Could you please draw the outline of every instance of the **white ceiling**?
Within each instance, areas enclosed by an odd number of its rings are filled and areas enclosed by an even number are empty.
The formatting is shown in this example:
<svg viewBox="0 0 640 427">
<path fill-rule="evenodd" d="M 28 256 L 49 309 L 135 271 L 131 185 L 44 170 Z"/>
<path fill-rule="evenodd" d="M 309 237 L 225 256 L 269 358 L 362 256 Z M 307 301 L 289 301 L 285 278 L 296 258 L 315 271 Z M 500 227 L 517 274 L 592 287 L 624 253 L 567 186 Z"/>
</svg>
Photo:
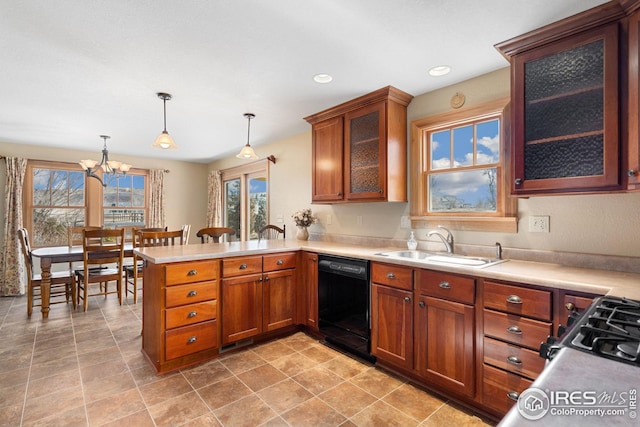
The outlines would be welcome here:
<svg viewBox="0 0 640 427">
<path fill-rule="evenodd" d="M 242 115 L 249 111 L 257 116 L 251 123 L 251 144 L 262 158 L 259 146 L 310 130 L 302 118 L 390 84 L 415 96 L 504 67 L 509 64 L 492 45 L 602 3 L 603 0 L 171 0 L 0 0 L 0 141 L 97 151 L 103 146 L 98 134 L 110 134 L 109 147 L 113 159 L 115 153 L 203 162 L 234 155 L 247 141 L 247 119 Z M 167 102 L 167 129 L 180 149 L 165 152 L 150 146 L 163 128 L 163 105 L 156 92 L 169 92 L 174 98 Z M 452 66 L 451 74 L 434 79 L 426 73 L 430 67 L 443 64 Z M 330 73 L 334 82 L 322 85 L 311 80 L 316 73 Z"/>
</svg>

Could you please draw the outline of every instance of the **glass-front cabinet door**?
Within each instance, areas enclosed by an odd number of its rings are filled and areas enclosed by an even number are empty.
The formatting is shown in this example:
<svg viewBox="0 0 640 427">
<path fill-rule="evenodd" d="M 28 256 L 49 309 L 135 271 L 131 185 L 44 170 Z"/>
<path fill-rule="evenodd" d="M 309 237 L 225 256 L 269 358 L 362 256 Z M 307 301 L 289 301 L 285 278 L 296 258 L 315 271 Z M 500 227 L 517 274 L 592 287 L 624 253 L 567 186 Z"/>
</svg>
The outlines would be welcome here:
<svg viewBox="0 0 640 427">
<path fill-rule="evenodd" d="M 387 167 L 385 122 L 386 124 L 385 109 L 386 103 L 380 103 L 345 114 L 345 172 L 346 196 L 348 200 L 368 199 L 369 200 L 378 198 L 382 200 L 386 199 L 386 173 Z"/>
<path fill-rule="evenodd" d="M 585 191 L 619 187 L 619 148 L 618 27 L 616 23 L 575 35 L 569 38 L 525 52 L 514 57 L 512 70 L 514 110 L 513 172 L 512 193 L 521 194 Z"/>
</svg>

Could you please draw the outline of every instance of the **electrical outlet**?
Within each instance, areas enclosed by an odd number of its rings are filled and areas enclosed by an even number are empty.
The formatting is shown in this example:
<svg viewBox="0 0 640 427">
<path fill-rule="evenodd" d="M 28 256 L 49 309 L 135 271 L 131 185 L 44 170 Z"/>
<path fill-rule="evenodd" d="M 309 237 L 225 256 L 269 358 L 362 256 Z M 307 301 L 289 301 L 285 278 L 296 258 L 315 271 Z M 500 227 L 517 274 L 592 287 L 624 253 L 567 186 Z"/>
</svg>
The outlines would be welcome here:
<svg viewBox="0 0 640 427">
<path fill-rule="evenodd" d="M 532 232 L 549 233 L 550 223 L 550 217 L 542 215 L 533 215 L 529 217 L 529 231 Z"/>
<path fill-rule="evenodd" d="M 407 229 L 411 228 L 411 222 L 409 216 L 404 215 L 406 216 L 401 216 L 401 219 L 400 228 Z"/>
<path fill-rule="evenodd" d="M 363 219 L 362 215 L 358 215 L 356 218 L 356 222 L 358 226 L 362 226 L 363 224 Z"/>
</svg>

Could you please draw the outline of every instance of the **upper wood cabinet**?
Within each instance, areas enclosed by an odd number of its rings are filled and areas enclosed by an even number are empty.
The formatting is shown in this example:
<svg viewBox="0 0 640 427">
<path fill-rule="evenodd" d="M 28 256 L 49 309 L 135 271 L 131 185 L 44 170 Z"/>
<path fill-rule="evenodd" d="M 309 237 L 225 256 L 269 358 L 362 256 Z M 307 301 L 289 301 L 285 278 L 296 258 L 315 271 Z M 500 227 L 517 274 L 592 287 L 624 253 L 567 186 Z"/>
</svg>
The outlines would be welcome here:
<svg viewBox="0 0 640 427">
<path fill-rule="evenodd" d="M 635 2 L 635 11 L 629 16 L 628 23 L 628 86 L 628 112 L 622 116 L 627 120 L 626 126 L 628 130 L 628 137 L 627 164 L 623 171 L 623 176 L 626 180 L 627 188 L 631 190 L 640 190 L 640 81 L 640 2 Z"/>
<path fill-rule="evenodd" d="M 406 108 L 413 96 L 389 86 L 305 118 L 312 126 L 312 203 L 333 203 L 379 201 L 407 202 L 407 168 L 406 164 L 407 136 Z"/>
<path fill-rule="evenodd" d="M 637 83 L 638 27 L 638 0 L 615 0 L 496 45 L 497 49 L 511 62 L 512 133 L 511 138 L 511 193 L 517 195 L 571 193 L 633 189 L 638 182 L 638 166 L 640 155 L 638 148 L 638 92 Z"/>
</svg>

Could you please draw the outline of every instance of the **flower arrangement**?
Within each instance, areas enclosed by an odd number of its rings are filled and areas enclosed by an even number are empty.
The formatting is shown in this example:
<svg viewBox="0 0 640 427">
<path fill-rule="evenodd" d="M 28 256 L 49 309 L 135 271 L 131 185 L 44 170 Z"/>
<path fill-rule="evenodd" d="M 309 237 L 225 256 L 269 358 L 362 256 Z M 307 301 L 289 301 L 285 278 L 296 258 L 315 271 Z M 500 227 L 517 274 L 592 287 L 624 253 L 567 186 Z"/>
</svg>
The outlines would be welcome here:
<svg viewBox="0 0 640 427">
<path fill-rule="evenodd" d="M 297 226 L 307 227 L 314 223 L 318 223 L 318 218 L 313 215 L 310 208 L 306 208 L 295 212 L 292 216 Z"/>
</svg>

